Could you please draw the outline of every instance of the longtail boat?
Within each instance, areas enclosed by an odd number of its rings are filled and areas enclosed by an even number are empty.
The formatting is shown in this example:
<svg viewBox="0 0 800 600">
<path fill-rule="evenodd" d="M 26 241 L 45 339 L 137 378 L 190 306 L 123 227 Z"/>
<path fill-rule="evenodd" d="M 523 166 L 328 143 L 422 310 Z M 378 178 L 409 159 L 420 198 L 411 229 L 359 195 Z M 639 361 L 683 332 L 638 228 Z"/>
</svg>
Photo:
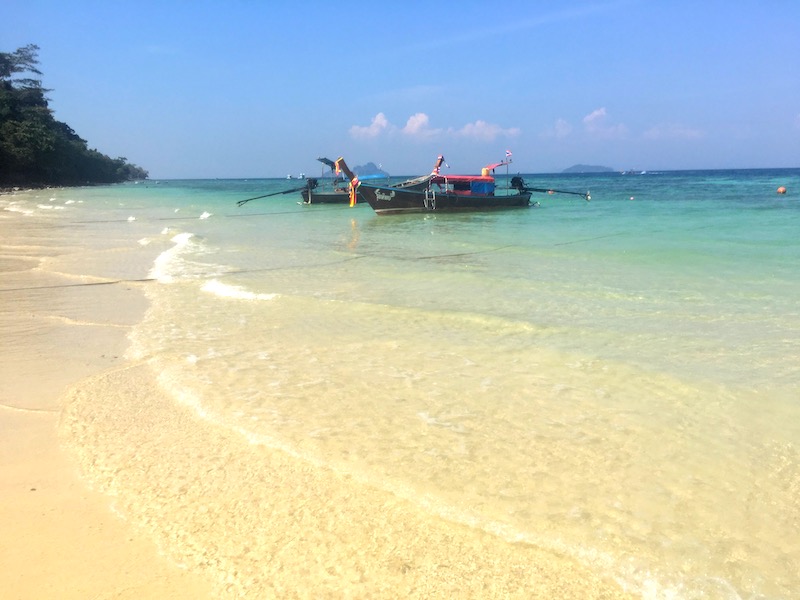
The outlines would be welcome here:
<svg viewBox="0 0 800 600">
<path fill-rule="evenodd" d="M 344 177 L 341 170 L 336 162 L 329 159 L 320 157 L 318 161 L 330 168 L 334 175 L 333 180 L 325 177 L 324 166 L 321 186 L 316 178 L 307 179 L 307 185 L 301 192 L 304 204 L 321 203 L 350 203 L 351 196 L 350 183 Z M 408 189 L 421 188 L 427 185 L 433 174 L 410 179 L 386 186 L 394 188 Z M 361 176 L 364 180 L 383 176 L 375 175 L 373 176 Z M 438 172 L 440 161 L 434 168 L 434 172 Z M 352 177 L 348 176 L 352 180 L 355 175 L 351 172 Z M 362 201 L 367 200 L 361 196 Z"/>
<path fill-rule="evenodd" d="M 348 183 L 337 169 L 335 162 L 327 158 L 321 157 L 316 159 L 323 164 L 323 173 L 319 180 L 316 178 L 311 178 L 307 179 L 307 186 L 301 192 L 302 199 L 304 204 L 321 203 L 345 203 L 349 202 L 349 196 Z M 325 169 L 326 165 L 336 175 L 332 178 L 325 176 Z"/>
<path fill-rule="evenodd" d="M 334 162 L 326 158 L 318 158 L 317 160 L 330 167 L 336 173 L 330 184 L 319 189 L 319 183 L 317 178 L 306 178 L 304 186 L 279 191 L 261 195 L 237 201 L 236 205 L 240 207 L 251 201 L 300 191 L 303 199 L 302 204 L 333 203 L 349 203 L 354 206 L 358 195 L 357 186 L 352 183 L 358 181 L 358 177 L 344 165 L 349 182 L 343 178 L 339 164 L 345 164 L 342 158 Z M 439 161 L 430 175 L 410 179 L 388 186 L 393 188 L 408 189 L 422 188 L 427 185 L 438 169 L 443 159 L 439 156 Z M 368 175 L 364 178 L 382 177 L 383 176 Z M 327 179 L 323 168 L 323 179 Z"/>
<path fill-rule="evenodd" d="M 351 195 L 358 189 L 358 197 L 365 199 L 377 214 L 440 211 L 462 211 L 489 210 L 501 208 L 526 207 L 530 204 L 531 193 L 525 190 L 504 190 L 505 193 L 496 193 L 495 178 L 491 173 L 493 169 L 509 163 L 503 162 L 485 166 L 480 175 L 444 175 L 439 171 L 444 160 L 441 155 L 437 161 L 437 165 L 429 176 L 418 178 L 416 185 L 409 187 L 395 187 L 375 185 L 362 182 L 349 170 L 341 157 L 336 163 L 351 181 Z"/>
<path fill-rule="evenodd" d="M 362 182 L 351 172 L 341 156 L 336 162 L 337 167 L 350 179 L 350 205 L 354 205 L 358 197 L 366 200 L 377 214 L 407 213 L 411 212 L 480 211 L 526 207 L 531 205 L 532 192 L 560 193 L 575 194 L 590 199 L 590 194 L 528 187 L 520 176 L 512 177 L 510 188 L 498 190 L 493 173 L 496 168 L 511 163 L 510 159 L 487 165 L 479 175 L 446 175 L 439 172 L 444 157 L 439 156 L 436 167 L 430 175 L 416 179 L 414 184 L 408 187 L 375 185 Z"/>
</svg>

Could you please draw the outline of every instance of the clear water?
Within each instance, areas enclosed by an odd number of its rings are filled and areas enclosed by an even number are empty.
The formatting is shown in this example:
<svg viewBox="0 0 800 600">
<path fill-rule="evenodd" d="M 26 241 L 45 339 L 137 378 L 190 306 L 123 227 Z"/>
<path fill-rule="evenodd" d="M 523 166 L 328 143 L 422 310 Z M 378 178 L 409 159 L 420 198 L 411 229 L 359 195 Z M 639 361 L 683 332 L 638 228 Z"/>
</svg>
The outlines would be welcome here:
<svg viewBox="0 0 800 600">
<path fill-rule="evenodd" d="M 154 249 L 145 289 L 152 307 L 131 333 L 130 359 L 151 363 L 170 399 L 192 409 L 199 426 L 210 423 L 252 443 L 285 450 L 314 468 L 324 468 L 410 502 L 429 515 L 507 540 L 561 553 L 600 573 L 609 574 L 635 595 L 651 598 L 797 598 L 800 588 L 800 169 L 585 175 L 526 176 L 529 186 L 593 192 L 590 204 L 576 196 L 539 195 L 540 206 L 485 214 L 375 215 L 368 206 L 299 206 L 299 193 L 272 196 L 236 208 L 237 200 L 293 187 L 282 180 L 177 181 L 51 192 L 51 201 L 19 202 L 12 208 L 40 214 L 59 206 L 57 218 L 93 240 L 135 240 Z"/>
</svg>

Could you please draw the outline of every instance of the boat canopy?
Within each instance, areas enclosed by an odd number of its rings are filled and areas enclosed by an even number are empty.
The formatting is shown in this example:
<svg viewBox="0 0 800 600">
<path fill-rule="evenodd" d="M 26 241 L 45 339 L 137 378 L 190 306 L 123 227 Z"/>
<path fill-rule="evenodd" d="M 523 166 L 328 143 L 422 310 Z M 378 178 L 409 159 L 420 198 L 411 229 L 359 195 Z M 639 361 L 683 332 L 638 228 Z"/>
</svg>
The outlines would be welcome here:
<svg viewBox="0 0 800 600">
<path fill-rule="evenodd" d="M 332 170 L 335 170 L 335 162 L 327 158 L 321 157 L 317 159 L 317 160 L 327 166 Z"/>
<path fill-rule="evenodd" d="M 490 195 L 494 193 L 495 189 L 495 180 L 492 176 L 476 175 L 441 175 L 433 178 L 431 182 L 443 186 L 449 187 L 456 193 L 465 193 L 479 195 Z"/>
<path fill-rule="evenodd" d="M 495 181 L 494 177 L 481 175 L 438 175 L 433 178 L 433 183 L 450 183 L 491 182 Z"/>
<path fill-rule="evenodd" d="M 489 173 L 494 171 L 498 167 L 507 165 L 511 163 L 511 159 L 508 159 L 503 161 L 486 165 L 481 171 L 483 175 L 489 175 Z"/>
</svg>

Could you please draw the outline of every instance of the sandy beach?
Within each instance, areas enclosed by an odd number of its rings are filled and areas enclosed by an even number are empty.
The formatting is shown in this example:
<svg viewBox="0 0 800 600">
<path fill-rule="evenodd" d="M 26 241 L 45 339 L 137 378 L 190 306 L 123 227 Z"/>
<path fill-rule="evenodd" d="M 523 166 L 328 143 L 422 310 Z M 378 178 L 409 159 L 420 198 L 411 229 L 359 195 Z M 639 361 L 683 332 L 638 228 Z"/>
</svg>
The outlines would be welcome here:
<svg viewBox="0 0 800 600">
<path fill-rule="evenodd" d="M 0 585 L 8 598 L 220 598 L 256 597 L 339 598 L 628 598 L 615 582 L 556 552 L 509 540 L 424 512 L 412 503 L 286 453 L 250 442 L 202 420 L 189 408 L 167 398 L 147 361 L 126 360 L 127 334 L 148 310 L 142 279 L 158 248 L 137 248 L 135 240 L 118 240 L 86 253 L 79 233 L 50 221 L 6 211 L 0 214 L 0 329 L 4 335 L 0 356 L 0 526 L 5 532 L 0 550 Z"/>
<path fill-rule="evenodd" d="M 0 346 L 0 528 L 4 532 L 0 544 L 0 587 L 5 598 L 212 598 L 207 581 L 160 556 L 154 543 L 135 533 L 130 525 L 113 514 L 108 497 L 89 489 L 62 448 L 58 434 L 63 398 L 68 389 L 89 375 L 109 369 L 122 360 L 129 324 L 140 318 L 146 306 L 142 292 L 130 286 L 105 285 L 70 287 L 81 281 L 73 276 L 39 271 L 40 262 L 69 252 L 57 229 L 19 214 L 6 211 L 0 213 L 0 327 L 3 342 Z"/>
</svg>

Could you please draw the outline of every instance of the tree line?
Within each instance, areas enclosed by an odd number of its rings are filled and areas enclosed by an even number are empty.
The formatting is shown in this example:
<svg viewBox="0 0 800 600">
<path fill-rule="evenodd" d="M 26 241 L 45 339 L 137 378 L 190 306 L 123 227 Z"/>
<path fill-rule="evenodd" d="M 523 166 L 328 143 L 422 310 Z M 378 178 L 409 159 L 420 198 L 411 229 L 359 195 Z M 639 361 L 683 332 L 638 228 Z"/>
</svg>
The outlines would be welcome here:
<svg viewBox="0 0 800 600">
<path fill-rule="evenodd" d="M 112 158 L 88 147 L 87 142 L 81 138 L 66 124 L 55 119 L 44 94 L 50 91 L 42 87 L 38 65 L 38 45 L 30 44 L 10 53 L 0 53 L 0 186 L 9 187 L 66 186 L 115 183 L 148 178 L 148 173 L 144 169 L 128 162 L 125 157 Z"/>
</svg>

